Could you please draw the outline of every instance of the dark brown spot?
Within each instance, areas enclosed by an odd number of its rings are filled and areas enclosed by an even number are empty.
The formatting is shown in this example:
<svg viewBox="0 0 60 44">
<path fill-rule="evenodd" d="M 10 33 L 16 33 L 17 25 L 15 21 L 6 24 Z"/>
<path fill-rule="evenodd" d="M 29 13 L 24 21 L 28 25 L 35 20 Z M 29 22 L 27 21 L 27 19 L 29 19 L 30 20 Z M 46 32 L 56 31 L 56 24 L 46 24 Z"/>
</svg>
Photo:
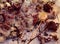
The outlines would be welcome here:
<svg viewBox="0 0 60 44">
<path fill-rule="evenodd" d="M 0 23 L 3 23 L 5 20 L 5 18 L 3 14 L 0 14 Z"/>
<path fill-rule="evenodd" d="M 53 8 L 48 4 L 44 4 L 43 9 L 44 11 L 50 13 L 51 12 Z"/>
<path fill-rule="evenodd" d="M 37 5 L 36 8 L 37 12 L 40 11 L 41 11 L 42 7 L 43 6 Z"/>
<path fill-rule="evenodd" d="M 54 38 L 53 39 L 56 41 L 58 40 L 57 35 L 52 37 Z"/>
<path fill-rule="evenodd" d="M 52 21 L 51 21 L 46 24 L 46 28 L 49 30 L 47 31 L 51 31 L 56 32 L 58 27 L 58 24 Z"/>
</svg>

